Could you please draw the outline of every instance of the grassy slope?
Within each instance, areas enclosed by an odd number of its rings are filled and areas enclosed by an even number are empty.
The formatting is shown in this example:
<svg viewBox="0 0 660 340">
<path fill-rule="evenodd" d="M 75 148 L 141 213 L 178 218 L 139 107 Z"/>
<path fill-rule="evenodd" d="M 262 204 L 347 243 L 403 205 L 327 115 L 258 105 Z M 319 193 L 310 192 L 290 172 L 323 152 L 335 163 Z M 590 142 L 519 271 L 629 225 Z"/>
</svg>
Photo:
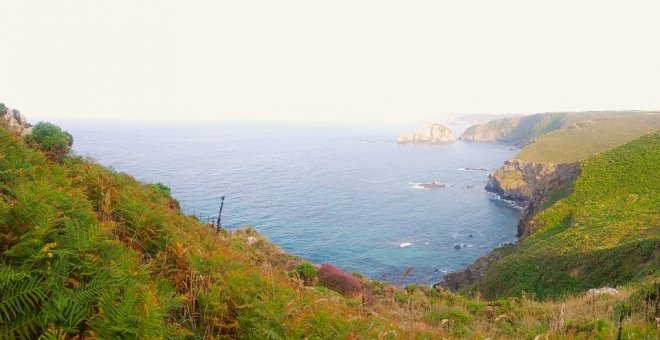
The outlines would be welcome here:
<svg viewBox="0 0 660 340">
<path fill-rule="evenodd" d="M 538 214 L 531 223 L 537 225 L 538 231 L 506 251 L 507 255 L 490 268 L 485 278 L 470 288 L 487 296 L 519 295 L 522 290 L 541 298 L 546 298 L 606 285 L 616 285 L 642 279 L 647 275 L 658 276 L 660 268 L 660 175 L 658 168 L 660 161 L 660 134 L 654 133 L 612 150 L 599 154 L 581 164 L 582 172 L 578 179 L 574 182 L 571 195 Z"/>
<path fill-rule="evenodd" d="M 516 157 L 524 161 L 537 162 L 566 163 L 585 159 L 599 152 L 610 149 L 639 137 L 647 133 L 660 129 L 660 114 L 635 114 L 604 118 L 598 118 L 591 120 L 583 120 L 589 116 L 577 116 L 567 115 L 562 129 L 549 132 L 525 147 Z"/>
<path fill-rule="evenodd" d="M 588 111 L 586 112 L 556 112 L 542 113 L 518 117 L 513 117 L 501 119 L 493 120 L 483 124 L 473 126 L 469 128 L 462 134 L 461 138 L 469 138 L 480 133 L 476 130 L 489 131 L 500 136 L 498 140 L 504 141 L 513 142 L 524 146 L 542 136 L 554 131 L 567 129 L 580 122 L 631 117 L 640 115 L 645 113 L 634 111 Z M 638 134 L 622 142 L 625 142 L 642 135 Z"/>
<path fill-rule="evenodd" d="M 451 293 L 413 286 L 402 289 L 381 282 L 367 282 L 363 299 L 342 296 L 319 286 L 307 286 L 291 272 L 300 260 L 281 251 L 250 229 L 219 233 L 180 212 L 174 200 L 158 187 L 143 185 L 127 175 L 111 171 L 89 161 L 70 156 L 61 165 L 52 162 L 0 128 L 0 338 L 62 338 L 78 336 L 102 338 L 302 338 L 426 338 L 459 337 L 532 338 L 537 334 L 550 331 L 558 335 L 577 333 L 587 337 L 590 333 L 589 321 L 595 316 L 611 326 L 599 330 L 599 335 L 612 336 L 614 328 L 612 306 L 628 298 L 629 290 L 614 298 L 598 298 L 595 315 L 583 313 L 583 297 L 579 296 L 556 302 L 538 302 L 516 298 L 493 301 L 470 300 Z M 644 321 L 635 313 L 624 328 L 628 332 L 654 332 L 655 325 Z M 255 237 L 259 242 L 249 245 L 248 237 Z M 564 319 L 571 322 L 561 325 L 558 321 Z M 564 304 L 572 307 L 559 312 Z"/>
</svg>

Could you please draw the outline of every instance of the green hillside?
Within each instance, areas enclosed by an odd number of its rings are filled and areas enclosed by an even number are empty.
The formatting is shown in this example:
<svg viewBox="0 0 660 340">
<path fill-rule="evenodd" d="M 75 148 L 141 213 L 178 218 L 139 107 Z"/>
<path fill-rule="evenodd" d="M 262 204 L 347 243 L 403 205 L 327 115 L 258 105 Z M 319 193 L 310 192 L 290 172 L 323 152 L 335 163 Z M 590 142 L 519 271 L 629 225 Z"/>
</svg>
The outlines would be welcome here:
<svg viewBox="0 0 660 340">
<path fill-rule="evenodd" d="M 304 261 L 282 251 L 250 228 L 220 232 L 182 213 L 166 186 L 160 184 L 144 185 L 126 174 L 114 172 L 83 158 L 52 153 L 51 144 L 39 144 L 48 138 L 27 137 L 29 144 L 0 127 L 0 339 L 214 339 L 218 338 L 277 339 L 289 338 L 342 339 L 529 338 L 542 334 L 552 337 L 575 336 L 585 338 L 595 335 L 608 338 L 616 336 L 619 317 L 624 316 L 623 334 L 652 336 L 656 331 L 655 323 L 638 306 L 653 286 L 625 286 L 619 295 L 593 298 L 579 294 L 554 301 L 538 302 L 525 297 L 494 300 L 469 299 L 459 295 L 424 286 L 396 287 L 388 283 L 366 280 L 358 274 L 326 275 Z M 642 191 L 629 198 L 633 207 L 657 207 L 657 199 L 650 201 Z M 48 125 L 43 125 L 49 133 L 64 133 Z M 57 150 L 71 142 L 63 139 L 56 144 Z M 639 273 L 647 272 L 654 267 L 646 264 Z"/>
<path fill-rule="evenodd" d="M 648 276 L 658 277 L 660 273 L 660 141 L 660 133 L 652 133 L 632 142 L 597 155 L 581 164 L 581 174 L 573 184 L 572 193 L 537 215 L 531 222 L 538 231 L 514 246 L 504 250 L 506 256 L 490 267 L 486 276 L 469 290 L 482 292 L 486 297 L 520 295 L 523 291 L 542 299 L 608 285 L 613 286 L 641 280 Z"/>
<path fill-rule="evenodd" d="M 629 130 L 639 130 L 644 127 L 635 124 L 644 122 L 637 116 L 648 116 L 649 112 L 635 111 L 587 111 L 585 112 L 555 112 L 541 113 L 524 116 L 516 116 L 493 120 L 485 123 L 471 126 L 458 139 L 472 141 L 500 141 L 511 142 L 524 147 L 547 134 L 568 129 L 580 128 L 609 119 L 620 120 L 607 127 L 619 125 L 630 117 L 632 121 L 623 123 L 624 127 Z M 632 131 L 628 131 L 627 136 L 633 136 L 616 145 L 632 140 L 651 130 L 645 130 L 640 134 L 636 134 Z M 530 153 L 530 157 L 538 153 Z M 597 127 L 591 129 L 597 132 Z M 577 143 L 580 140 L 570 140 Z M 614 138 L 620 137 L 614 134 Z"/>
<path fill-rule="evenodd" d="M 566 163 L 586 159 L 595 154 L 615 147 L 635 139 L 647 133 L 660 129 L 660 114 L 643 114 L 625 115 L 612 117 L 583 120 L 584 116 L 577 117 L 567 115 L 563 124 L 567 126 L 559 130 L 555 130 L 543 135 L 524 148 L 516 157 L 521 160 L 535 162 Z"/>
</svg>

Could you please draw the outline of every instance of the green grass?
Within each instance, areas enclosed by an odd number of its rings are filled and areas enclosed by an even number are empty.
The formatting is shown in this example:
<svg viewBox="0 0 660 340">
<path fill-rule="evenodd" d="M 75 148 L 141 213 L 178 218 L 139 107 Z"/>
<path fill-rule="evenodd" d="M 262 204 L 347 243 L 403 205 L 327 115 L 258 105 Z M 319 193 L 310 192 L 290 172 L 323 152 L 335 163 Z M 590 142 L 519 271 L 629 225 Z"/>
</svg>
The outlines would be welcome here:
<svg viewBox="0 0 660 340">
<path fill-rule="evenodd" d="M 82 158 L 71 156 L 55 161 L 50 160 L 41 152 L 0 128 L 0 301 L 0 338 L 119 338 L 123 339 L 230 338 L 265 339 L 303 338 L 317 339 L 360 338 L 402 339 L 463 338 L 532 338 L 541 333 L 561 335 L 568 331 L 590 336 L 589 322 L 595 317 L 605 322 L 601 332 L 611 337 L 615 325 L 613 309 L 634 293 L 635 287 L 624 287 L 621 297 L 596 301 L 601 307 L 594 316 L 583 312 L 584 297 L 578 294 L 556 302 L 537 302 L 523 297 L 488 301 L 473 299 L 423 286 L 395 287 L 385 282 L 365 280 L 365 289 L 359 297 L 345 297 L 315 283 L 311 265 L 273 245 L 251 228 L 219 232 L 182 213 L 167 187 L 162 184 L 144 185 L 126 174 L 115 172 Z M 627 306 L 624 332 L 651 333 L 656 329 L 653 321 L 641 319 L 642 313 Z M 651 207 L 647 194 L 635 191 L 636 196 L 625 196 L 629 204 Z M 550 327 L 560 316 L 560 308 L 575 329 Z M 653 245 L 644 239 L 638 248 L 648 253 Z M 658 183 L 646 183 L 649 188 Z"/>
<path fill-rule="evenodd" d="M 648 112 L 634 111 L 588 111 L 586 112 L 552 112 L 521 116 L 509 117 L 490 121 L 486 123 L 469 127 L 461 136 L 461 139 L 471 140 L 476 137 L 476 141 L 483 138 L 516 143 L 521 146 L 525 146 L 550 133 L 573 128 L 577 126 L 611 119 L 622 119 L 615 124 L 621 124 L 624 129 L 637 128 L 643 127 L 644 122 L 637 120 L 637 116 L 644 115 L 648 116 Z M 631 131 L 626 135 L 630 137 L 616 139 L 621 132 L 608 130 L 603 130 L 603 133 L 613 133 L 618 144 L 610 144 L 611 147 L 621 144 L 641 136 L 641 134 L 635 134 Z M 561 145 L 579 149 L 580 139 L 575 139 L 573 144 Z M 536 151 L 533 155 L 543 156 L 547 149 L 542 149 L 540 153 Z M 548 146 L 559 145 L 554 139 Z M 583 155 L 590 155 L 590 149 Z M 588 134 L 581 138 L 589 138 Z M 654 122 L 656 130 L 658 124 Z M 526 153 L 521 157 L 527 157 Z M 648 129 L 644 132 L 653 131 Z M 632 118 L 630 122 L 626 120 Z M 532 155 L 530 152 L 530 160 Z"/>
<path fill-rule="evenodd" d="M 619 285 L 644 279 L 647 275 L 658 276 L 660 268 L 660 175 L 658 168 L 660 161 L 660 133 L 652 133 L 632 142 L 598 155 L 581 163 L 581 175 L 574 181 L 571 194 L 535 216 L 531 223 L 538 228 L 535 233 L 518 243 L 510 253 L 492 266 L 485 277 L 469 290 L 482 292 L 487 297 L 520 295 L 523 291 L 542 299 L 608 285 Z"/>
<path fill-rule="evenodd" d="M 578 121 L 560 130 L 556 130 L 543 135 L 524 148 L 516 157 L 521 160 L 533 162 L 568 163 L 586 159 L 595 154 L 615 147 L 635 139 L 647 133 L 660 129 L 660 114 L 645 114 L 627 115 L 589 120 Z M 572 117 L 569 122 L 577 121 L 577 117 Z"/>
</svg>

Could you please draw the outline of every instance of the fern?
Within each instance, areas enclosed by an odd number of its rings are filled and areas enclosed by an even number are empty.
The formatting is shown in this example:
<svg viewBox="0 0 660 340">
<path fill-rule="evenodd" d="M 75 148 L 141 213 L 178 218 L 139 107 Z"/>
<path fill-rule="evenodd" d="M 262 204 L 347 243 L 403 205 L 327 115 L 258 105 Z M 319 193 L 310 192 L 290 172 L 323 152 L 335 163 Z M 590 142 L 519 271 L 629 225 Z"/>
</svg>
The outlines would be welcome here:
<svg viewBox="0 0 660 340">
<path fill-rule="evenodd" d="M 27 276 L 21 280 L 14 281 L 4 287 L 0 293 L 0 318 L 5 322 L 12 322 L 13 319 L 24 313 L 36 308 L 45 297 L 47 292 L 42 284 L 43 280 Z"/>
</svg>

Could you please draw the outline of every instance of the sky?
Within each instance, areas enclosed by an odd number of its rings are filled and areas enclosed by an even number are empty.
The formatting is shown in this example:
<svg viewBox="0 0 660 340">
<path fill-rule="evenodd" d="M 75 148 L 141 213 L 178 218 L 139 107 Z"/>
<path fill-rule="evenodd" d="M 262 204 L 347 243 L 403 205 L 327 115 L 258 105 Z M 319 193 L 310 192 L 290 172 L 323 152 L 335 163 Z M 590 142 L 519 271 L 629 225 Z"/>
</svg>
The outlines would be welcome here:
<svg viewBox="0 0 660 340">
<path fill-rule="evenodd" d="M 0 101 L 30 116 L 49 118 L 89 118 L 180 121 L 189 120 L 364 122 L 409 122 L 438 117 L 478 113 L 522 113 L 616 109 L 660 109 L 660 1 L 532 1 L 390 1 L 386 0 L 278 1 L 70 0 L 0 1 Z"/>
</svg>

